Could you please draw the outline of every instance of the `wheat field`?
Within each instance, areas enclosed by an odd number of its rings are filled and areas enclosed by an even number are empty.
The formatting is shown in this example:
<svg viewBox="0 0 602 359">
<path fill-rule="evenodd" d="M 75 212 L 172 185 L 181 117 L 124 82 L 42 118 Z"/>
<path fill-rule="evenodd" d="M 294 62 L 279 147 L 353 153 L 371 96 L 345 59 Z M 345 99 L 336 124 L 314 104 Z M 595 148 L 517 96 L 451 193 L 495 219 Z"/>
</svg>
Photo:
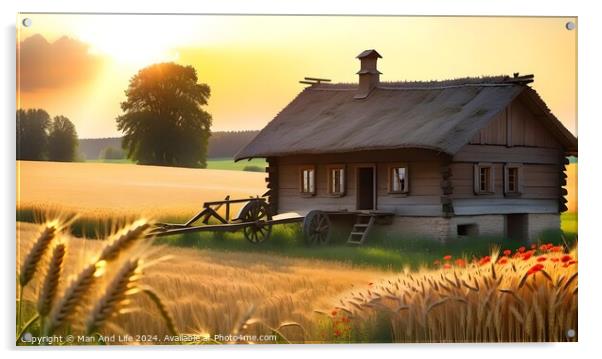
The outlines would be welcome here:
<svg viewBox="0 0 602 359">
<path fill-rule="evenodd" d="M 70 163 L 26 161 L 17 161 L 17 209 L 28 208 L 76 213 L 83 217 L 151 216 L 152 217 L 190 217 L 200 209 L 203 202 L 220 200 L 229 194 L 233 199 L 261 195 L 266 191 L 264 173 L 237 171 L 176 168 L 127 164 L 93 163 Z"/>
<path fill-rule="evenodd" d="M 268 254 L 231 253 L 214 251 L 167 247 L 151 246 L 148 263 L 162 257 L 162 260 L 145 268 L 141 282 L 155 289 L 165 303 L 179 333 L 231 334 L 237 323 L 253 308 L 253 317 L 262 320 L 246 330 L 251 334 L 270 334 L 269 327 L 274 328 L 285 322 L 295 322 L 301 326 L 281 329 L 287 339 L 294 342 L 321 342 L 325 339 L 320 336 L 318 328 L 321 324 L 321 317 L 314 309 L 331 307 L 340 294 L 352 288 L 368 288 L 369 284 L 381 277 L 391 275 L 387 270 L 355 268 L 348 264 L 281 257 Z M 149 334 L 167 335 L 169 331 L 160 314 L 148 298 L 136 295 L 131 305 L 135 310 L 120 315 L 106 328 L 106 333 Z M 73 237 L 63 236 L 68 248 L 64 269 L 65 277 L 70 279 L 62 282 L 59 291 L 64 291 L 67 282 L 88 265 L 90 259 L 98 255 L 106 245 L 102 240 L 85 240 Z M 40 227 L 34 224 L 17 223 L 19 249 L 17 268 L 22 265 L 22 260 L 33 245 Z M 34 302 L 40 293 L 40 279 L 32 281 L 30 288 L 24 295 L 25 300 Z"/>
<path fill-rule="evenodd" d="M 576 247 L 569 251 L 563 246 L 543 245 L 529 249 L 522 247 L 515 252 L 494 250 L 491 255 L 469 261 L 465 258 L 453 258 L 449 255 L 437 261 L 439 268 L 397 274 L 380 280 L 368 289 L 352 290 L 341 297 L 339 304 L 330 315 L 335 323 L 335 331 L 330 340 L 355 341 L 358 333 L 353 333 L 352 328 L 362 328 L 366 332 L 374 331 L 377 323 L 384 324 L 390 331 L 389 341 L 398 342 L 546 342 L 576 341 L 578 337 L 577 308 L 578 279 Z"/>
</svg>

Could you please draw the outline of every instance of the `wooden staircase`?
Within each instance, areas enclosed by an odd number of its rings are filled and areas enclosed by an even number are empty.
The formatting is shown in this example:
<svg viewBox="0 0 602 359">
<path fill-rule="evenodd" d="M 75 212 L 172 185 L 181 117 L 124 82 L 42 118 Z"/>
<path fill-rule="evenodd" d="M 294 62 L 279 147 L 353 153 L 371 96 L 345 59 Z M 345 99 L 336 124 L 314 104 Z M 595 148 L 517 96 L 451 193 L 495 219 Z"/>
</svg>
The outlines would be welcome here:
<svg viewBox="0 0 602 359">
<path fill-rule="evenodd" d="M 347 241 L 347 244 L 354 245 L 362 245 L 366 240 L 370 230 L 374 224 L 376 220 L 376 215 L 372 214 L 367 214 L 361 213 L 356 216 L 356 221 L 350 234 Z"/>
</svg>

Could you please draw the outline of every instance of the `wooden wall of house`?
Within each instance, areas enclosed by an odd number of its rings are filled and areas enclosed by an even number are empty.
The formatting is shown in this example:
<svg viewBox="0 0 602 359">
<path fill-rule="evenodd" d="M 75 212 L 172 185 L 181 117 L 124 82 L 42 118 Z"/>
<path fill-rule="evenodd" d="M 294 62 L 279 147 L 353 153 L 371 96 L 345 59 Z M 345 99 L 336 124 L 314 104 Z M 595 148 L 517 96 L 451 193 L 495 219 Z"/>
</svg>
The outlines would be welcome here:
<svg viewBox="0 0 602 359">
<path fill-rule="evenodd" d="M 504 110 L 495 117 L 488 126 L 482 129 L 471 139 L 470 144 L 477 145 L 494 145 L 535 147 L 560 149 L 561 145 L 542 123 L 534 114 L 536 110 L 534 109 L 519 96 Z"/>
<path fill-rule="evenodd" d="M 563 194 L 562 189 L 562 172 L 564 157 L 561 145 L 536 116 L 537 112 L 519 97 L 515 100 L 486 127 L 481 130 L 476 136 L 453 157 L 451 166 L 453 192 L 450 196 L 453 200 L 454 214 L 459 215 L 469 215 L 491 213 L 558 213 Z M 493 163 L 494 183 L 494 194 L 475 194 L 474 189 L 474 163 Z M 506 163 L 522 164 L 521 176 L 522 190 L 520 196 L 505 196 L 504 191 L 504 167 Z"/>
<path fill-rule="evenodd" d="M 384 151 L 367 151 L 345 154 L 311 155 L 281 157 L 277 159 L 278 183 L 278 212 L 282 213 L 291 211 L 305 213 L 313 209 L 317 209 L 334 211 L 345 210 L 351 211 L 356 210 L 356 174 L 359 167 L 373 164 L 376 168 L 377 194 L 377 209 L 383 211 L 390 211 L 400 215 L 417 216 L 441 216 L 441 178 L 439 170 L 441 160 L 441 156 L 431 151 L 412 149 Z M 388 172 L 389 166 L 395 164 L 407 164 L 409 175 L 409 191 L 408 195 L 394 194 L 388 193 Z M 341 197 L 334 197 L 328 193 L 327 183 L 328 177 L 328 165 L 344 164 L 346 169 L 346 194 Z M 316 184 L 317 190 L 315 196 L 305 196 L 300 193 L 299 167 L 305 165 L 316 165 Z"/>
</svg>

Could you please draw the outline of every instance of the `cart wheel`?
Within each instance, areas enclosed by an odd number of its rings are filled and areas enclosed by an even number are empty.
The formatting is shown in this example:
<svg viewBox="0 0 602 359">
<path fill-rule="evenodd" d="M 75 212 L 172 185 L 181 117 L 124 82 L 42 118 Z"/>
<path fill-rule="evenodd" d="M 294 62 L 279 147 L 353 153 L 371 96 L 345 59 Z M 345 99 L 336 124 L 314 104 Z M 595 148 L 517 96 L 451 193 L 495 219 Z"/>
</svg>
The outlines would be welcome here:
<svg viewBox="0 0 602 359">
<path fill-rule="evenodd" d="M 312 210 L 305 216 L 303 224 L 303 232 L 307 244 L 312 245 L 318 244 L 319 245 L 325 245 L 330 241 L 331 231 L 331 223 L 328 214 L 318 210 Z"/>
<path fill-rule="evenodd" d="M 266 240 L 270 237 L 272 226 L 271 224 L 266 224 L 265 221 L 271 220 L 272 216 L 268 204 L 264 201 L 254 200 L 247 203 L 240 211 L 239 219 L 243 222 L 250 222 L 250 224 L 244 227 L 243 231 L 246 239 L 252 243 L 257 244 Z"/>
</svg>

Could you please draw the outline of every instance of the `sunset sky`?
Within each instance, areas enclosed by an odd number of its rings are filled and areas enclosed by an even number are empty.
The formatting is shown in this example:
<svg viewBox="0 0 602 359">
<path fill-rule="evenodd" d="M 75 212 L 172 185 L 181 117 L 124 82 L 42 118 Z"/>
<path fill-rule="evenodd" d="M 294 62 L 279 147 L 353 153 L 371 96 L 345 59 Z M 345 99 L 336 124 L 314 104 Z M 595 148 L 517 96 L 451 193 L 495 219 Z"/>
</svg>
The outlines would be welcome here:
<svg viewBox="0 0 602 359">
<path fill-rule="evenodd" d="M 570 31 L 565 28 L 566 21 L 577 21 L 573 18 L 379 17 L 259 16 L 91 15 L 21 14 L 32 19 L 32 27 L 17 26 L 20 62 L 18 108 L 44 108 L 52 115 L 65 115 L 73 121 L 81 138 L 119 136 L 115 123 L 129 80 L 139 69 L 156 62 L 171 61 L 195 67 L 200 80 L 210 86 L 212 94 L 207 109 L 214 117 L 213 130 L 260 129 L 294 98 L 304 85 L 298 83 L 304 76 L 325 77 L 337 82 L 356 82 L 359 63 L 355 56 L 365 49 L 375 48 L 384 56 L 378 63 L 382 81 L 447 79 L 457 77 L 521 73 L 535 73 L 534 86 L 554 113 L 572 132 L 576 134 L 576 60 L 577 30 Z"/>
</svg>

